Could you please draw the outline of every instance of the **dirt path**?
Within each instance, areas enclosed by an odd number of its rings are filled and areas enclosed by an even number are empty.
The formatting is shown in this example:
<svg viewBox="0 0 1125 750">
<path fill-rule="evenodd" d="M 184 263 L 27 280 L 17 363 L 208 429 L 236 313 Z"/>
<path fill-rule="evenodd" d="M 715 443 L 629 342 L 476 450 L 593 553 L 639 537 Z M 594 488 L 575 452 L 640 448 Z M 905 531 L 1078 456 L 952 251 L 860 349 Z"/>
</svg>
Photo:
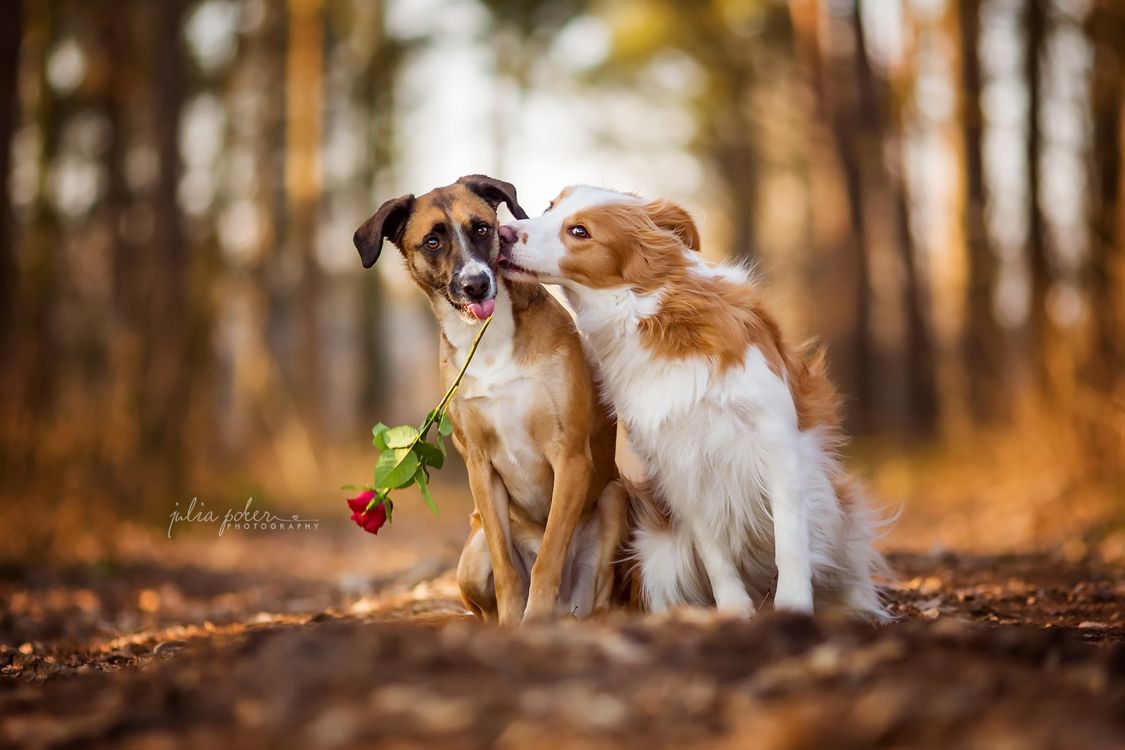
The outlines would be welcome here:
<svg viewBox="0 0 1125 750">
<path fill-rule="evenodd" d="M 48 573 L 9 570 L 0 586 L 0 697 L 0 747 L 357 747 L 361 746 L 644 747 L 716 746 L 778 748 L 923 747 L 1125 748 L 1125 577 L 1120 569 L 1048 558 L 902 554 L 891 557 L 902 578 L 887 591 L 899 621 L 879 629 L 844 622 L 765 613 L 750 623 L 721 622 L 697 612 L 666 618 L 626 616 L 505 631 L 480 625 L 462 614 L 448 569 L 456 549 L 437 543 L 430 563 L 383 564 L 385 575 L 370 579 L 324 575 L 339 568 L 329 536 L 303 567 L 300 554 L 247 543 L 256 567 L 234 559 L 226 569 L 174 561 Z"/>
</svg>

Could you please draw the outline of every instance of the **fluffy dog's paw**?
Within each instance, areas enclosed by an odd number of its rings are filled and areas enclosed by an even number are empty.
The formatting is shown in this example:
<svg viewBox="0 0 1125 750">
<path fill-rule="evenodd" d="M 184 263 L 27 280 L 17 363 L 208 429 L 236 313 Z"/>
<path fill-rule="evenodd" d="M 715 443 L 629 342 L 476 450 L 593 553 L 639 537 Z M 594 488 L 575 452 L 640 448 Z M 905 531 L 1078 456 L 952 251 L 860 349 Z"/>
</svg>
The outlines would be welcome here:
<svg viewBox="0 0 1125 750">
<path fill-rule="evenodd" d="M 747 620 L 753 618 L 756 613 L 756 608 L 752 600 L 748 596 L 747 598 L 724 601 L 717 604 L 715 612 L 718 619 L 743 620 Z"/>
<path fill-rule="evenodd" d="M 779 584 L 774 600 L 774 610 L 783 610 L 809 614 L 813 614 L 813 600 L 811 586 L 790 586 L 784 587 Z"/>
<path fill-rule="evenodd" d="M 733 578 L 715 585 L 714 592 L 717 616 L 724 619 L 748 620 L 756 615 L 756 608 L 749 593 L 741 581 Z"/>
</svg>

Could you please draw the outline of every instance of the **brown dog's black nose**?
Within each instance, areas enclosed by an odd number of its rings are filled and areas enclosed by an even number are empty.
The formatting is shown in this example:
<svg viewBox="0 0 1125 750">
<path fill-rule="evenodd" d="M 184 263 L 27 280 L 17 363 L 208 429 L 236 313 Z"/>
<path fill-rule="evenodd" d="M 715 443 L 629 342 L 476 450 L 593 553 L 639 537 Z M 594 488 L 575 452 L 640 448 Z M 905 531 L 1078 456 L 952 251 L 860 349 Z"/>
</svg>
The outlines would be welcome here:
<svg viewBox="0 0 1125 750">
<path fill-rule="evenodd" d="M 460 292 L 469 299 L 479 301 L 487 295 L 491 288 L 491 279 L 487 273 L 481 272 L 482 273 L 466 274 L 461 276 L 457 282 Z"/>
<path fill-rule="evenodd" d="M 498 233 L 501 241 L 511 244 L 515 243 L 517 239 L 517 233 L 515 229 L 507 225 L 501 225 L 498 229 Z"/>
</svg>

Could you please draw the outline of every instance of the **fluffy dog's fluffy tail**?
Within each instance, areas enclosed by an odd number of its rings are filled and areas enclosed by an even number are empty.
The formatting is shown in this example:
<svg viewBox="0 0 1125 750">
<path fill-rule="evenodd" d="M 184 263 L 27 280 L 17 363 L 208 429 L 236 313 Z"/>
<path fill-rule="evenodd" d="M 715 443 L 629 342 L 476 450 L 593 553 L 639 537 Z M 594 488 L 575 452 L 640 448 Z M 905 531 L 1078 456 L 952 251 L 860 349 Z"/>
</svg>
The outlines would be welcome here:
<svg viewBox="0 0 1125 750">
<path fill-rule="evenodd" d="M 708 604 L 706 593 L 708 589 L 701 580 L 696 557 L 686 534 L 678 532 L 665 502 L 653 482 L 624 482 L 629 495 L 629 520 L 632 533 L 626 560 L 629 570 L 631 600 L 647 611 L 660 612 L 681 604 Z"/>
<path fill-rule="evenodd" d="M 890 566 L 874 546 L 874 542 L 897 520 L 898 513 L 887 518 L 874 507 L 866 486 L 855 477 L 845 474 L 835 479 L 833 484 L 845 517 L 842 566 L 838 572 L 840 580 L 836 603 L 852 614 L 878 622 L 892 619 L 872 577 L 890 578 L 891 574 Z"/>
</svg>

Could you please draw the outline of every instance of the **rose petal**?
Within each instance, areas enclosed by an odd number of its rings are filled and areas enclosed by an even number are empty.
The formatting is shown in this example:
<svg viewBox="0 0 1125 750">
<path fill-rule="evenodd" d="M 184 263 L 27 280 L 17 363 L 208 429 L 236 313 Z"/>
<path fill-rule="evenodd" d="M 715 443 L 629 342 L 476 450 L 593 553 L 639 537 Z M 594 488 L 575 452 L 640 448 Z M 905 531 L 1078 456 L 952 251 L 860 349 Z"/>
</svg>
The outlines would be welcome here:
<svg viewBox="0 0 1125 750">
<path fill-rule="evenodd" d="M 367 518 L 364 527 L 369 533 L 376 534 L 381 527 L 385 524 L 386 518 L 386 513 L 385 506 L 381 504 L 367 513 Z"/>
<path fill-rule="evenodd" d="M 355 497 L 347 499 L 347 503 L 350 509 L 357 512 L 361 512 L 365 511 L 368 504 L 377 494 L 369 489 L 361 492 Z"/>
</svg>

